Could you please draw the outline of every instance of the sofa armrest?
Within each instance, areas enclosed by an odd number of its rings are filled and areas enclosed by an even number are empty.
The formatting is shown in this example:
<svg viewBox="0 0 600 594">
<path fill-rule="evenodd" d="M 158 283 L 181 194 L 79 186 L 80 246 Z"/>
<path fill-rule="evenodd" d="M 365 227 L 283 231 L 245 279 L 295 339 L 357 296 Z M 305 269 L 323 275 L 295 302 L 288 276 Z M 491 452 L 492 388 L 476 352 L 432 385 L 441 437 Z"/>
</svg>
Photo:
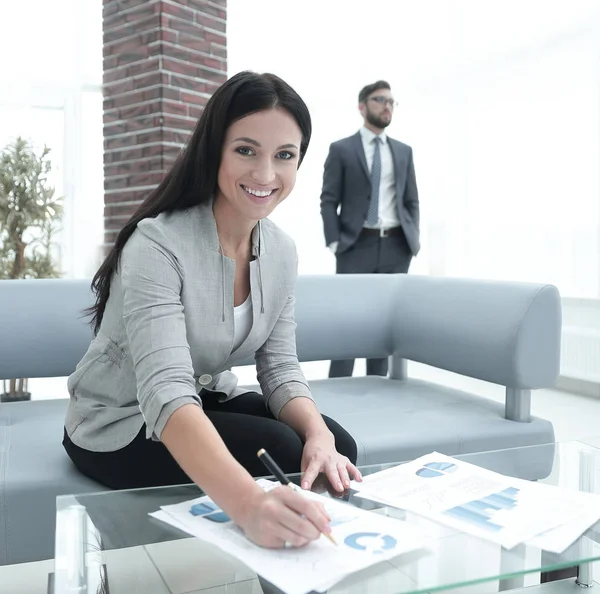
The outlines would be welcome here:
<svg viewBox="0 0 600 594">
<path fill-rule="evenodd" d="M 393 318 L 394 358 L 404 358 L 515 389 L 532 389 L 552 387 L 558 379 L 560 363 L 561 325 L 561 303 L 559 293 L 555 286 L 538 284 L 402 275 L 397 286 L 396 307 Z"/>
</svg>

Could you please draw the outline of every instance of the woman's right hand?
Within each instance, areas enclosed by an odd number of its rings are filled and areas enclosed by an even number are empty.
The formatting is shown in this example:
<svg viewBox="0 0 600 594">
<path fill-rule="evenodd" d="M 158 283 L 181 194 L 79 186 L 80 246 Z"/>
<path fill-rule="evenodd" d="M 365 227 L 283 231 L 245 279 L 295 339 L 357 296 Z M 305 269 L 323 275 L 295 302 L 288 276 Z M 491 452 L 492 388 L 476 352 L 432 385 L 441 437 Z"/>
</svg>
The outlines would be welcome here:
<svg viewBox="0 0 600 594">
<path fill-rule="evenodd" d="M 319 538 L 322 532 L 329 533 L 331 529 L 329 524 L 331 520 L 321 503 L 310 500 L 288 486 L 280 486 L 270 491 L 258 493 L 250 497 L 245 503 L 245 512 L 238 523 L 248 538 L 260 546 L 267 548 L 282 548 L 286 546 L 301 547 Z"/>
</svg>

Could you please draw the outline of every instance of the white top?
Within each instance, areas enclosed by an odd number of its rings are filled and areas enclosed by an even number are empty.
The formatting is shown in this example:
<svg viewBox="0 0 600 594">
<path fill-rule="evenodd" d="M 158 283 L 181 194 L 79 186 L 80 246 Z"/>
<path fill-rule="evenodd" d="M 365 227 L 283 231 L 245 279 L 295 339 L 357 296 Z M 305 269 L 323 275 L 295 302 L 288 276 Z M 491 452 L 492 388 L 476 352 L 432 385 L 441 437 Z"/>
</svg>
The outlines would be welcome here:
<svg viewBox="0 0 600 594">
<path fill-rule="evenodd" d="M 233 350 L 236 350 L 245 340 L 248 336 L 252 327 L 253 318 L 252 311 L 251 293 L 250 293 L 244 303 L 234 308 L 234 335 Z"/>
<path fill-rule="evenodd" d="M 397 213 L 396 203 L 395 171 L 394 169 L 393 158 L 388 140 L 385 131 L 378 136 L 382 142 L 380 147 L 381 163 L 381 172 L 379 194 L 379 222 L 376 228 L 386 229 L 399 226 L 400 224 Z M 375 146 L 374 140 L 377 135 L 367 128 L 363 126 L 360 131 L 363 146 L 369 171 L 371 173 Z"/>
</svg>

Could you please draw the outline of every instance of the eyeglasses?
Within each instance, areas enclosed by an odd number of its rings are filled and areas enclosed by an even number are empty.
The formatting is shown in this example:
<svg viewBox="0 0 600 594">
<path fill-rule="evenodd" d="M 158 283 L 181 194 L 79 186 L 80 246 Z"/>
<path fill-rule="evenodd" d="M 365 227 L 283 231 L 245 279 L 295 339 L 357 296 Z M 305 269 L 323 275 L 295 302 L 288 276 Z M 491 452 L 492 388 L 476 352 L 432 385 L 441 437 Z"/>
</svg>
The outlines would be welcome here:
<svg viewBox="0 0 600 594">
<path fill-rule="evenodd" d="M 381 105 L 388 105 L 392 108 L 396 107 L 398 106 L 398 102 L 391 98 L 389 98 L 382 96 L 374 96 L 376 97 L 371 97 L 368 99 L 376 102 Z"/>
</svg>

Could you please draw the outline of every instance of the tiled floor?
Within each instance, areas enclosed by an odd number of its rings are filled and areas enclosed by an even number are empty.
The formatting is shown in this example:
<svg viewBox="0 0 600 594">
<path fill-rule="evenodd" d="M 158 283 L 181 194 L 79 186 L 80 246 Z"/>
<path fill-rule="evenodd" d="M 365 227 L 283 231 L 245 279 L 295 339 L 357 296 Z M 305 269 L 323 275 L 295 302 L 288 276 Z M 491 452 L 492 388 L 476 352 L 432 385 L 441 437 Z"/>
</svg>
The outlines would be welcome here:
<svg viewBox="0 0 600 594">
<path fill-rule="evenodd" d="M 600 398 L 587 397 L 553 390 L 538 390 L 532 394 L 532 414 L 548 419 L 554 424 L 557 441 L 595 439 L 600 448 Z M 24 566 L 0 567 L 0 594 L 45 594 L 48 570 L 52 565 L 52 561 Z M 418 364 L 410 363 L 409 368 L 409 376 L 437 382 L 476 393 L 488 398 L 502 402 L 504 398 L 504 391 L 502 387 Z M 30 388 L 35 398 L 42 394 L 48 398 L 66 397 L 66 378 L 48 379 L 30 380 Z M 302 365 L 308 380 L 327 377 L 328 363 L 318 362 Z M 256 581 L 250 580 L 235 588 L 235 594 L 257 594 L 260 590 Z M 252 384 L 256 382 L 254 368 L 242 368 L 237 370 L 241 384 Z M 460 594 L 483 594 L 489 590 L 480 585 L 474 588 L 461 589 Z M 203 594 L 219 594 L 234 591 L 230 589 L 214 588 L 203 590 Z M 364 361 L 357 361 L 355 375 L 363 375 L 365 367 Z M 600 578 L 600 566 L 594 570 L 596 579 Z M 185 592 L 185 587 L 178 588 Z"/>
</svg>

